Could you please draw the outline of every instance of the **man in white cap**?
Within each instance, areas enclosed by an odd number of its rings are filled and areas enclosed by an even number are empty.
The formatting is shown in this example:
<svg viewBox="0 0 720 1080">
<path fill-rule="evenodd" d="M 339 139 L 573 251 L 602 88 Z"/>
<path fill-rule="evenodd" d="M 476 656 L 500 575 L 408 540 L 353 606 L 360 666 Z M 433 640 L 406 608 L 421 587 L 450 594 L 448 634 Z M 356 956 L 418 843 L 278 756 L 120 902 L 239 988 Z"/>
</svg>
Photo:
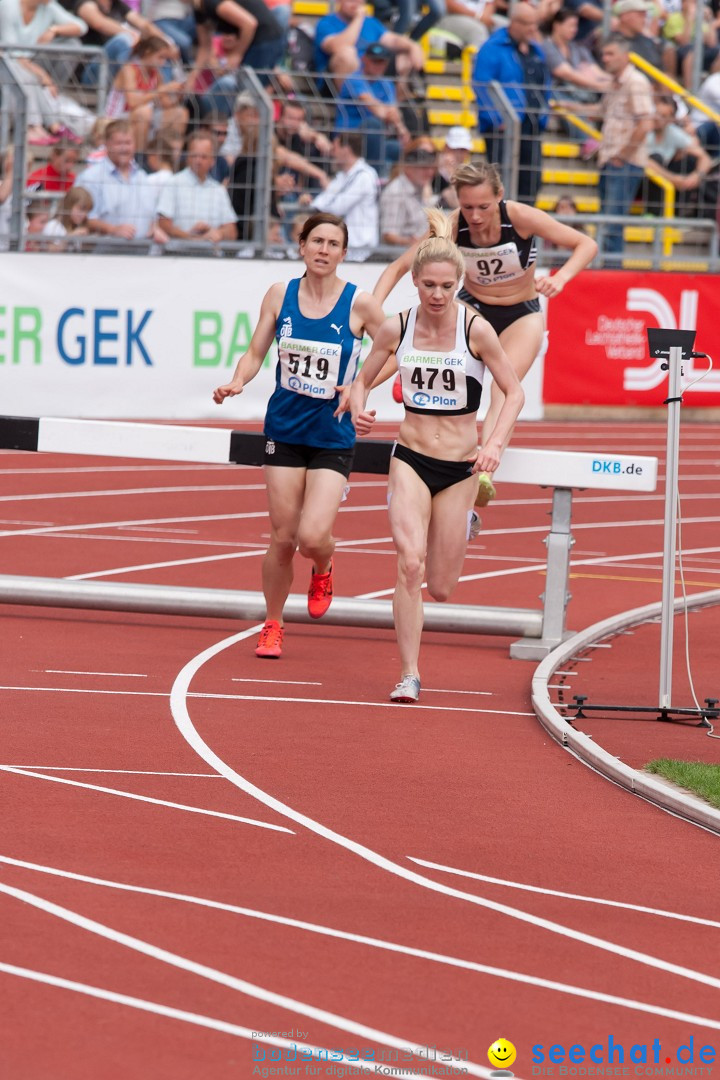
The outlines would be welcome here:
<svg viewBox="0 0 720 1080">
<path fill-rule="evenodd" d="M 440 197 L 438 204 L 442 209 L 454 209 L 458 206 L 457 195 L 451 184 L 453 174 L 458 167 L 469 162 L 472 155 L 472 138 L 470 130 L 461 126 L 454 126 L 449 128 L 446 137 L 445 144 L 438 157 L 437 172 L 433 182 L 433 192 Z"/>
<path fill-rule="evenodd" d="M 662 69 L 662 54 L 660 46 L 647 32 L 648 15 L 653 9 L 653 4 L 645 0 L 617 0 L 612 9 L 612 13 L 615 18 L 615 32 L 627 40 L 630 51 L 636 52 L 639 56 L 655 66 Z"/>
</svg>

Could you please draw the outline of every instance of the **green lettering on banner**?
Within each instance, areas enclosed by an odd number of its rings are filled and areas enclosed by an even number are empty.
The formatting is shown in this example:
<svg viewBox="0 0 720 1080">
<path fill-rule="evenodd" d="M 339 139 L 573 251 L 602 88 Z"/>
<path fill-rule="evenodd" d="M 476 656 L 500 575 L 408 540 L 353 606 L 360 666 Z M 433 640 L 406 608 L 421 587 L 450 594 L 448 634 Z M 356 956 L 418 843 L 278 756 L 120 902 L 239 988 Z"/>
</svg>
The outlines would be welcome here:
<svg viewBox="0 0 720 1080">
<path fill-rule="evenodd" d="M 218 312 L 206 311 L 195 311 L 193 315 L 193 366 L 217 366 L 221 363 L 222 350 L 220 338 L 222 330 L 222 318 Z"/>
<path fill-rule="evenodd" d="M 248 349 L 252 335 L 249 317 L 246 312 L 238 312 L 235 319 L 228 351 L 225 363 L 225 367 L 230 367 L 236 362 L 236 358 L 244 354 Z"/>
<path fill-rule="evenodd" d="M 19 364 L 21 359 L 21 349 L 23 341 L 27 341 L 31 343 L 33 355 L 32 362 L 40 365 L 42 357 L 42 348 L 40 338 L 40 333 L 42 326 L 42 318 L 40 309 L 32 307 L 19 307 L 12 309 L 12 364 Z M 5 327 L 0 327 L 0 341 L 7 339 L 7 333 Z M 6 307 L 0 307 L 0 317 L 5 316 L 7 311 Z M 0 355 L 0 363 L 5 363 L 6 355 L 3 351 Z M 23 320 L 30 319 L 30 322 L 23 326 Z"/>
<path fill-rule="evenodd" d="M 18 364 L 20 360 L 21 344 L 24 340 L 31 342 L 34 347 L 33 364 L 41 364 L 42 350 L 40 339 L 40 333 L 42 325 L 42 318 L 40 309 L 33 307 L 19 307 L 14 309 L 13 316 L 13 364 Z M 22 322 L 27 315 L 32 321 L 31 325 L 23 327 Z"/>
</svg>

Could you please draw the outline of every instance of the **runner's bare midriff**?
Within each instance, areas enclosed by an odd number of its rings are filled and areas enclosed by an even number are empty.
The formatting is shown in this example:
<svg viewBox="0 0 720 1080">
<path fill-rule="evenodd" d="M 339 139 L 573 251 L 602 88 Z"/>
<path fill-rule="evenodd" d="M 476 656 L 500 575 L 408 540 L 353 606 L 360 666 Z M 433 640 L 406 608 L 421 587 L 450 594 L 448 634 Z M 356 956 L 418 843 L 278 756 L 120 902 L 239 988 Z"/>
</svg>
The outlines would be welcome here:
<svg viewBox="0 0 720 1080">
<path fill-rule="evenodd" d="M 448 461 L 473 461 L 477 455 L 478 439 L 476 418 L 475 414 L 442 416 L 436 415 L 407 413 L 398 431 L 398 442 L 420 454 Z"/>
</svg>

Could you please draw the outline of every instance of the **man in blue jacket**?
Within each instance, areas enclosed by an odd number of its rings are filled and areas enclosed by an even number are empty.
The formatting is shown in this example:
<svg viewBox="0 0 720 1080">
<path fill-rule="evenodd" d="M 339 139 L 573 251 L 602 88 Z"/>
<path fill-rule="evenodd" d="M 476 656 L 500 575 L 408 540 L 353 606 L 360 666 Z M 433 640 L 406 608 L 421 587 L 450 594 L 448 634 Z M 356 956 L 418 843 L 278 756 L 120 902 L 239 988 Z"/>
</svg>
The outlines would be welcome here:
<svg viewBox="0 0 720 1080">
<path fill-rule="evenodd" d="M 520 0 L 513 8 L 508 26 L 494 32 L 478 51 L 473 76 L 473 87 L 478 101 L 478 125 L 485 136 L 488 161 L 502 162 L 503 116 L 496 110 L 486 87 L 492 80 L 500 83 L 520 120 L 518 200 L 533 204 L 541 182 L 541 134 L 547 123 L 548 98 L 551 76 L 543 51 L 534 39 L 538 22 L 536 10 L 526 0 Z"/>
</svg>

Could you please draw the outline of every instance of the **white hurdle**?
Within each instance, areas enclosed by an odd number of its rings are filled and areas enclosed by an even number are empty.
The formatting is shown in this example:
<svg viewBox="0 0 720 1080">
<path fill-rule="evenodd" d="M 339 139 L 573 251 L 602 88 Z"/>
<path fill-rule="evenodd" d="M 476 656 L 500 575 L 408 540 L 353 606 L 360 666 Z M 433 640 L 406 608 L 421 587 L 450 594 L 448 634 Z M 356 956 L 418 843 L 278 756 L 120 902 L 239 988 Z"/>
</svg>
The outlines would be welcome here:
<svg viewBox="0 0 720 1080">
<path fill-rule="evenodd" d="M 540 450 L 509 447 L 495 476 L 498 482 L 530 484 L 553 489 L 550 531 L 547 536 L 546 580 L 541 609 L 529 609 L 439 604 L 425 604 L 425 629 L 520 637 L 510 645 L 511 658 L 540 660 L 568 636 L 565 624 L 569 593 L 570 552 L 574 542 L 571 532 L 572 489 L 650 492 L 656 490 L 658 458 L 646 456 Z M 263 434 L 174 425 L 46 418 L 0 417 L 0 449 L 6 449 L 144 459 L 255 465 L 262 463 Z M 224 617 L 258 622 L 264 618 L 264 600 L 261 593 L 57 579 L 0 575 L 0 599 L 3 603 L 134 611 L 163 614 Z M 391 602 L 336 597 L 322 622 L 332 625 L 393 628 Z M 358 440 L 354 472 L 387 473 L 392 443 L 382 440 Z M 290 595 L 283 615 L 290 622 L 309 622 L 305 596 Z"/>
</svg>

